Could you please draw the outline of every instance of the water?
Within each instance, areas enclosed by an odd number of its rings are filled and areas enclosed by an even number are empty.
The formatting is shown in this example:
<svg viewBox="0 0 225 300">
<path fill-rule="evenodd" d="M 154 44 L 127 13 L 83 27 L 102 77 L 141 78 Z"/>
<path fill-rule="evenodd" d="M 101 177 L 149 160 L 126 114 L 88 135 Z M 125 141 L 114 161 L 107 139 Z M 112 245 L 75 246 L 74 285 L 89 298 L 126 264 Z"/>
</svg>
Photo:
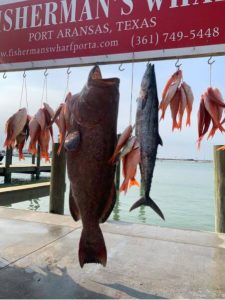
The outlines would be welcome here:
<svg viewBox="0 0 225 300">
<path fill-rule="evenodd" d="M 140 192 L 138 188 L 132 187 L 126 195 L 121 194 L 119 199 L 110 217 L 110 219 L 136 223 L 140 223 L 156 225 L 168 227 L 192 229 L 210 231 L 214 231 L 214 211 L 213 168 L 213 163 L 209 162 L 202 162 L 159 160 L 156 164 L 152 187 L 151 196 L 157 203 L 163 212 L 166 220 L 162 221 L 149 207 L 142 207 L 131 212 L 129 210 L 132 204 L 140 198 Z M 45 197 L 40 199 L 35 199 L 10 206 L 16 208 L 30 209 L 39 211 L 48 212 L 49 202 L 49 197 Z M 68 201 L 68 193 L 69 183 L 67 178 L 67 185 L 65 210 L 65 214 L 69 214 Z M 140 180 L 139 174 L 136 179 Z"/>
</svg>

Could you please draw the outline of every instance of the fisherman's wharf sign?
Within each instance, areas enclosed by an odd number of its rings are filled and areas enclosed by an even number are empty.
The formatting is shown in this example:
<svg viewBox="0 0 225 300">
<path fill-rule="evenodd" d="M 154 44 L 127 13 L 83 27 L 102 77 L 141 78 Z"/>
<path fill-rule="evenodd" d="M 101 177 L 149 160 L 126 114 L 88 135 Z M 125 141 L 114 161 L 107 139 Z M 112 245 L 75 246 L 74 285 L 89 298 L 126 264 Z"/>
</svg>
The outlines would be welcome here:
<svg viewBox="0 0 225 300">
<path fill-rule="evenodd" d="M 52 67 L 83 65 L 98 63 L 111 63 L 115 62 L 201 56 L 206 55 L 217 55 L 225 53 L 225 0 L 56 0 L 52 1 L 36 0 L 21 1 L 17 0 L 2 0 L 0 7 L 0 71 Z"/>
</svg>

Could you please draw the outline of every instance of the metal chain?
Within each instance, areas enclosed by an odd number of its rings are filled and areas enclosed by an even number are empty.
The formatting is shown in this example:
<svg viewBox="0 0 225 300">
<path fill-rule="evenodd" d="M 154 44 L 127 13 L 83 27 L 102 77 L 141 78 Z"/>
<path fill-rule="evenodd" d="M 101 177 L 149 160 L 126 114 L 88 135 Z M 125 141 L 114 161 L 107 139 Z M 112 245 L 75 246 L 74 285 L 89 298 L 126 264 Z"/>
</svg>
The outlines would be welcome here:
<svg viewBox="0 0 225 300">
<path fill-rule="evenodd" d="M 71 71 L 70 70 L 70 66 L 67 70 L 67 82 L 65 91 L 64 96 L 64 100 L 66 96 L 69 91 L 69 84 Z"/>
<path fill-rule="evenodd" d="M 47 91 L 48 89 L 47 76 L 45 76 L 43 84 L 43 88 L 41 102 L 41 107 L 44 101 L 44 97 L 45 99 L 46 104 L 48 101 L 48 96 Z"/>
<path fill-rule="evenodd" d="M 133 95 L 134 79 L 134 52 L 133 54 L 132 69 L 131 84 L 131 93 L 130 108 L 130 117 L 129 124 L 132 125 L 132 119 L 133 103 Z"/>
<path fill-rule="evenodd" d="M 19 109 L 21 109 L 22 105 L 23 98 L 24 92 L 25 89 L 25 99 L 27 107 L 27 111 L 28 109 L 28 104 L 27 89 L 26 74 L 24 70 L 23 78 L 22 87 L 20 101 L 19 105 Z"/>
</svg>

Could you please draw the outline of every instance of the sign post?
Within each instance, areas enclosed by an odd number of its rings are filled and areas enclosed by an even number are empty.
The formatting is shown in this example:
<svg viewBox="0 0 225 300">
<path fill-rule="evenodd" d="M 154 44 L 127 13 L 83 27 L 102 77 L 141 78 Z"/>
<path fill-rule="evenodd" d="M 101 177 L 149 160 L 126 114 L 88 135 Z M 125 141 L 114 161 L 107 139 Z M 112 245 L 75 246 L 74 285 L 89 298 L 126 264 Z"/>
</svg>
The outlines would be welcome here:
<svg viewBox="0 0 225 300">
<path fill-rule="evenodd" d="M 124 61 L 139 61 L 146 60 L 217 55 L 223 55 L 225 51 L 225 24 L 224 20 L 225 0 L 84 0 L 29 0 L 25 1 L 15 0 L 2 0 L 0 7 L 0 71 L 18 70 L 87 65 L 97 63 L 112 63 Z"/>
</svg>

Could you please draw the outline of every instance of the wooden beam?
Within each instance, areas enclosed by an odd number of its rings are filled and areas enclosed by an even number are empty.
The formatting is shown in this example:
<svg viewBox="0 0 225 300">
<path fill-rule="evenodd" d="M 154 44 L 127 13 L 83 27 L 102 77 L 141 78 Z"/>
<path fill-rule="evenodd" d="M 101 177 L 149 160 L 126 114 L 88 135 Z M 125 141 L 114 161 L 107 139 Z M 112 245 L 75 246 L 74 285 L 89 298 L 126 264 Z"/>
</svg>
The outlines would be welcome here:
<svg viewBox="0 0 225 300">
<path fill-rule="evenodd" d="M 65 183 L 66 161 L 65 152 L 64 147 L 63 147 L 59 156 L 57 153 L 59 147 L 59 143 L 55 143 L 53 146 L 52 153 L 52 166 L 51 179 L 50 200 L 50 207 L 49 209 L 50 213 L 60 214 L 63 215 L 64 213 L 64 202 L 66 185 Z"/>
<path fill-rule="evenodd" d="M 219 146 L 214 146 L 214 172 L 215 192 L 215 220 L 216 232 L 223 233 L 225 233 L 225 151 L 218 151 Z"/>
<path fill-rule="evenodd" d="M 49 196 L 50 190 L 50 182 L 46 182 L 42 183 L 39 183 L 22 185 L 18 186 L 13 186 L 2 188 L 0 188 L 0 206 L 8 205 L 18 203 L 25 201 L 43 197 L 48 196 Z"/>
</svg>

